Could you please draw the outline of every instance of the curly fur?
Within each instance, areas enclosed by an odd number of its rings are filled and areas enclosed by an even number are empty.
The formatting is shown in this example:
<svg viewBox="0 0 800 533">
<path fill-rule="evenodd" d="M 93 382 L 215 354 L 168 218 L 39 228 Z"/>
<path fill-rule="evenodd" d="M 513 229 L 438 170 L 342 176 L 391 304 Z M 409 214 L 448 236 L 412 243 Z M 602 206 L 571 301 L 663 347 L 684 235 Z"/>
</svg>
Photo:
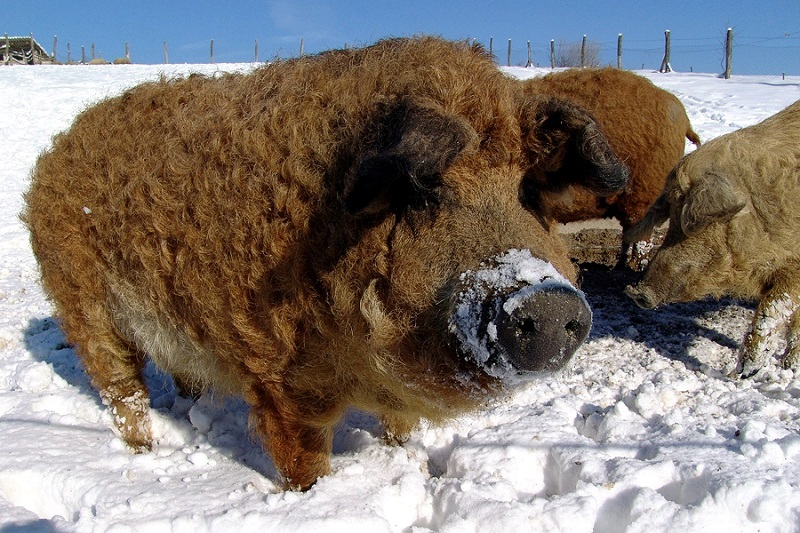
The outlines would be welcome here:
<svg viewBox="0 0 800 533">
<path fill-rule="evenodd" d="M 535 134 L 522 147 L 517 94 L 481 48 L 427 38 L 385 40 L 364 49 L 334 51 L 264 66 L 250 73 L 166 79 L 144 84 L 86 110 L 37 162 L 23 217 L 29 227 L 44 286 L 95 387 L 127 423 L 119 429 L 133 449 L 149 449 L 152 440 L 146 406 L 146 391 L 140 373 L 147 356 L 193 393 L 210 388 L 244 397 L 251 407 L 251 422 L 291 487 L 306 488 L 329 469 L 332 429 L 349 405 L 380 414 L 393 438 L 399 438 L 422 417 L 438 421 L 475 407 L 499 389 L 495 382 L 464 366 L 446 336 L 447 294 L 463 271 L 478 266 L 482 259 L 512 248 L 526 248 L 549 261 L 574 282 L 575 272 L 559 239 L 521 201 L 521 182 L 526 173 L 524 151 L 545 150 Z"/>
<path fill-rule="evenodd" d="M 796 302 L 800 302 L 800 283 L 797 278 L 800 261 L 800 252 L 796 244 L 800 226 L 800 119 L 800 102 L 796 102 L 784 110 L 756 125 L 713 139 L 683 159 L 670 175 L 662 193 L 641 222 L 631 230 L 633 235 L 646 234 L 655 226 L 669 220 L 669 229 L 663 245 L 657 253 L 638 287 L 625 290 L 643 307 L 653 307 L 667 302 L 696 300 L 707 296 L 718 297 L 726 295 L 759 301 L 759 309 L 742 350 L 739 369 L 747 374 L 758 370 L 763 362 L 763 331 L 774 329 L 762 327 L 764 320 L 774 320 L 790 330 L 784 364 L 795 368 L 800 360 L 800 344 L 795 342 L 800 332 L 800 316 Z M 775 309 L 788 309 L 782 317 Z"/>
<path fill-rule="evenodd" d="M 615 153 L 629 167 L 630 177 L 628 185 L 618 194 L 599 195 L 580 186 L 563 187 L 558 183 L 550 183 L 551 192 L 545 192 L 541 201 L 542 210 L 557 221 L 562 223 L 599 218 L 614 217 L 619 220 L 625 233 L 640 220 L 662 190 L 667 176 L 684 154 L 686 139 L 699 146 L 701 141 L 692 129 L 683 105 L 673 94 L 657 87 L 647 79 L 627 71 L 611 68 L 592 68 L 567 70 L 523 81 L 525 94 L 549 94 L 568 100 L 586 109 L 596 120 Z"/>
</svg>

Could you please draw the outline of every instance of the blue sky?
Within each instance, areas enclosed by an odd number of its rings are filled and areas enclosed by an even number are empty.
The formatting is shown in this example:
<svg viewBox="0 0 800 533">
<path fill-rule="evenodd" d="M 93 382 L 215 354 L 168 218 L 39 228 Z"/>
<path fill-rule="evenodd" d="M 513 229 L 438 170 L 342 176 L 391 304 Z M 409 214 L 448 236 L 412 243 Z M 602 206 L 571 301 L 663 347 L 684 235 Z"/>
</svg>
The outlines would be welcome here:
<svg viewBox="0 0 800 533">
<path fill-rule="evenodd" d="M 0 32 L 16 35 L 31 34 L 48 50 L 52 50 L 54 36 L 58 35 L 57 56 L 65 61 L 69 42 L 73 60 L 79 58 L 82 44 L 88 56 L 93 42 L 98 55 L 110 60 L 123 55 L 126 40 L 134 63 L 163 63 L 163 41 L 167 42 L 170 63 L 208 63 L 210 42 L 214 38 L 215 62 L 240 62 L 253 60 L 256 39 L 259 47 L 259 60 L 298 55 L 302 38 L 306 54 L 347 45 L 367 44 L 386 36 L 407 36 L 419 33 L 434 34 L 454 39 L 474 38 L 488 47 L 490 37 L 494 37 L 494 50 L 500 63 L 505 64 L 508 39 L 512 39 L 512 64 L 524 64 L 527 58 L 527 40 L 531 41 L 534 64 L 549 66 L 549 43 L 579 43 L 583 35 L 598 47 L 602 64 L 616 64 L 617 35 L 623 33 L 623 67 L 658 69 L 663 55 L 665 30 L 670 29 L 672 40 L 671 66 L 678 71 L 722 72 L 726 28 L 734 29 L 733 74 L 775 74 L 800 75 L 800 0 L 778 0 L 761 2 L 738 0 L 653 1 L 569 0 L 547 2 L 479 0 L 459 2 L 444 0 L 408 0 L 402 1 L 352 0 L 331 3 L 317 0 L 249 0 L 226 2 L 204 0 L 159 2 L 151 0 L 62 1 L 44 0 L 37 2 L 5 2 Z"/>
</svg>

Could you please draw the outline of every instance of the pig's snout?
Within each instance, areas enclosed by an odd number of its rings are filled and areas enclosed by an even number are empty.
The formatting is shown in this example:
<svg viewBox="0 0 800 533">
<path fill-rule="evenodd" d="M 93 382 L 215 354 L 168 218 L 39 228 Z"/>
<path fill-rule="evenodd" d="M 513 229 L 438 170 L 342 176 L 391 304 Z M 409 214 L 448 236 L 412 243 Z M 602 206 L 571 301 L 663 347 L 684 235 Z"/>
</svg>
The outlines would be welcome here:
<svg viewBox="0 0 800 533">
<path fill-rule="evenodd" d="M 654 293 L 646 287 L 641 284 L 637 286 L 628 285 L 624 290 L 624 293 L 629 297 L 642 309 L 653 309 L 659 305 L 659 302 Z"/>
<path fill-rule="evenodd" d="M 506 355 L 511 366 L 518 371 L 557 371 L 569 361 L 576 350 L 588 335 L 591 327 L 592 315 L 584 299 L 573 288 L 562 285 L 554 285 L 537 291 L 520 291 L 511 295 L 500 307 L 498 315 L 495 320 L 497 351 Z"/>
<path fill-rule="evenodd" d="M 457 346 L 457 350 L 470 365 L 493 377 L 503 378 L 540 371 L 555 371 L 565 366 L 590 331 L 592 315 L 584 296 L 548 262 L 532 257 L 530 250 L 510 250 L 504 254 L 485 260 L 479 269 L 463 273 L 453 296 L 449 327 Z"/>
</svg>

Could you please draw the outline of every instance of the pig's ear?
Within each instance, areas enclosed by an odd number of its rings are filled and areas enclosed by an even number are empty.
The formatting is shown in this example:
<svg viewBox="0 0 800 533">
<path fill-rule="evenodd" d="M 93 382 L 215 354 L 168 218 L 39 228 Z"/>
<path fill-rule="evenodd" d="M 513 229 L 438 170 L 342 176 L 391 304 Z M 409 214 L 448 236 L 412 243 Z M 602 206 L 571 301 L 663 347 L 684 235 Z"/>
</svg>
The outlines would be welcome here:
<svg viewBox="0 0 800 533">
<path fill-rule="evenodd" d="M 668 220 L 670 213 L 670 206 L 667 197 L 667 193 L 663 192 L 650 207 L 641 220 L 633 226 L 622 232 L 625 243 L 630 244 L 650 238 L 654 229 Z"/>
<path fill-rule="evenodd" d="M 625 164 L 615 155 L 607 139 L 592 116 L 584 109 L 563 99 L 538 95 L 521 99 L 519 108 L 523 150 L 537 186 L 550 190 L 558 190 L 572 184 L 583 186 L 597 194 L 611 194 L 625 188 L 629 179 L 629 171 Z"/>
<path fill-rule="evenodd" d="M 715 222 L 725 222 L 731 219 L 745 207 L 747 203 L 746 195 L 736 188 L 728 177 L 719 175 L 705 177 L 690 188 L 687 192 L 681 211 L 680 222 L 683 233 L 688 236 Z"/>
<path fill-rule="evenodd" d="M 373 145 L 356 165 L 354 178 L 345 192 L 345 207 L 350 214 L 367 216 L 393 212 L 397 215 L 409 208 L 420 208 L 437 201 L 436 190 L 441 185 L 441 175 L 452 163 L 460 153 L 477 142 L 477 134 L 467 122 L 456 115 L 447 113 L 436 105 L 406 100 L 391 106 L 376 122 L 367 142 Z"/>
</svg>

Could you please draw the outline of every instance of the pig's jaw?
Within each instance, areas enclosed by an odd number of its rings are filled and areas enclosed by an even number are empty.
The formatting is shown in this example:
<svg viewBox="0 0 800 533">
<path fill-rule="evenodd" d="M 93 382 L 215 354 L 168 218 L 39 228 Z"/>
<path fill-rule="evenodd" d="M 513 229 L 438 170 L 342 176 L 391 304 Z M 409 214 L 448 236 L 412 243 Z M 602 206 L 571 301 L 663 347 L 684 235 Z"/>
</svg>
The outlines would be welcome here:
<svg viewBox="0 0 800 533">
<path fill-rule="evenodd" d="M 516 250 L 512 249 L 484 262 L 479 269 L 462 273 L 449 321 L 449 329 L 457 344 L 457 350 L 469 365 L 494 378 L 511 379 L 559 370 L 568 362 L 578 345 L 582 343 L 588 333 L 591 323 L 591 312 L 582 294 L 548 262 L 533 257 L 529 250 Z M 578 308 L 583 307 L 585 312 L 579 309 L 578 317 L 572 320 L 565 318 L 567 339 L 563 346 L 552 349 L 552 357 L 546 357 L 527 368 L 519 363 L 519 353 L 515 354 L 504 348 L 503 336 L 508 334 L 507 317 L 540 293 L 557 301 L 562 291 L 569 300 L 579 300 Z"/>
</svg>

